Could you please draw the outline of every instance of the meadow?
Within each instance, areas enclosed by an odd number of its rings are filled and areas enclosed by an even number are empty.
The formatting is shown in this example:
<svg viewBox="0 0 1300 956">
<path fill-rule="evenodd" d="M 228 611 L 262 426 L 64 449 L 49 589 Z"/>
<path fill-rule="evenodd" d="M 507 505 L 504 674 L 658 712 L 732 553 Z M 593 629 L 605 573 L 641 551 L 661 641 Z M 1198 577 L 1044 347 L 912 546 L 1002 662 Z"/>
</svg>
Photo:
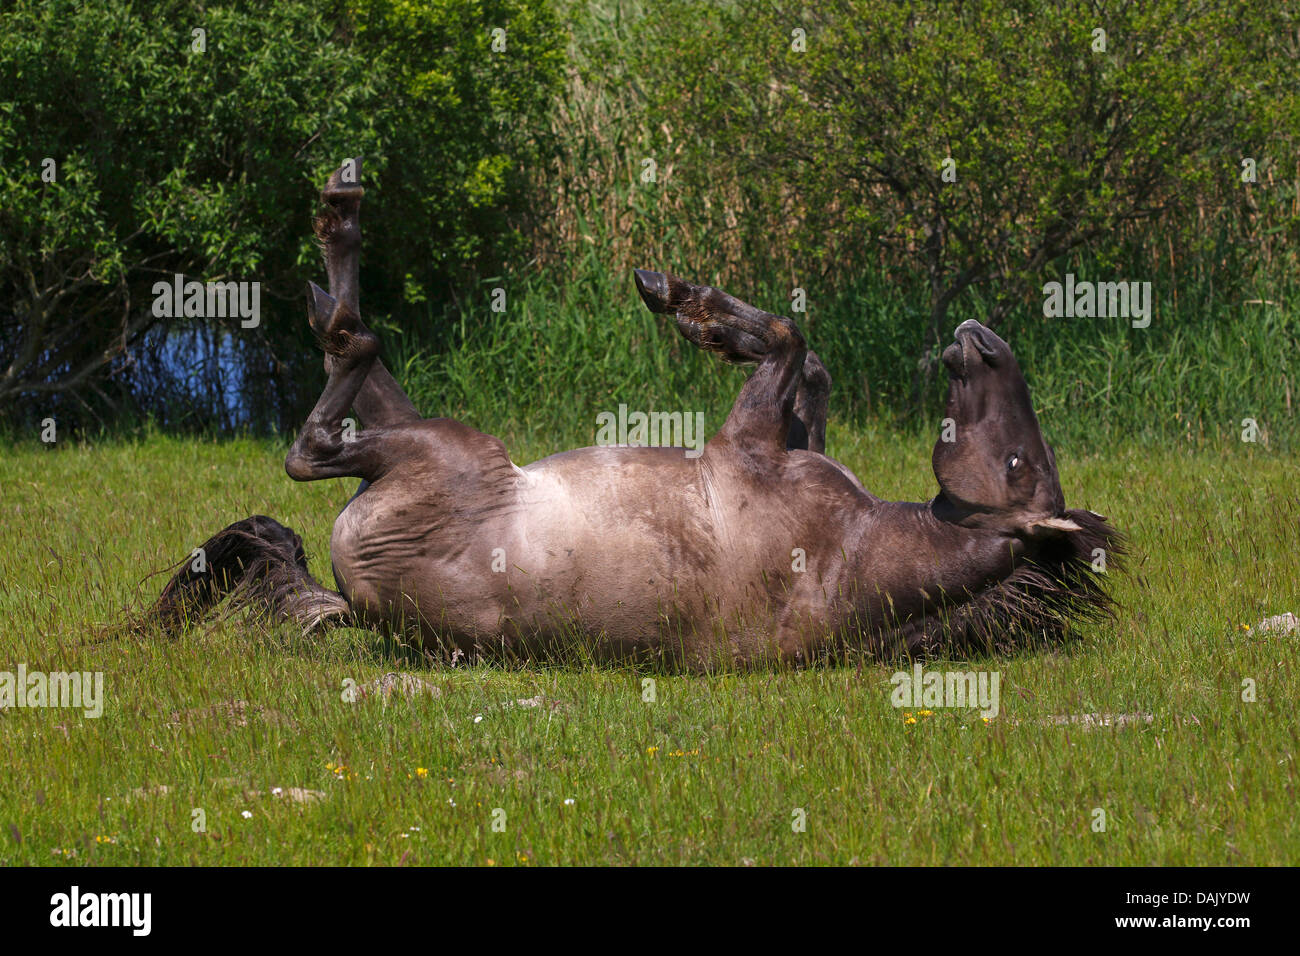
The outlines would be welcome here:
<svg viewBox="0 0 1300 956">
<path fill-rule="evenodd" d="M 0 707 L 0 865 L 1107 864 L 1296 864 L 1300 857 L 1296 804 L 1300 634 L 1261 630 L 1261 620 L 1300 609 L 1297 395 L 1300 340 L 1295 16 L 1284 4 L 1251 13 L 1165 1 L 1107 10 L 1108 53 L 1089 5 L 994 3 L 702 3 L 695 0 L 440 0 L 177 4 L 166 16 L 128 0 L 78 5 L 39 0 L 0 13 L 0 372 L 0 670 L 102 672 L 104 712 Z M 1127 566 L 1108 570 L 1119 609 L 1052 650 L 926 664 L 927 669 L 997 672 L 1000 712 L 892 706 L 892 676 L 912 662 L 861 657 L 811 667 L 686 675 L 584 663 L 452 664 L 367 631 L 340 628 L 315 637 L 229 614 L 172 637 L 120 627 L 158 595 L 168 570 L 223 526 L 266 513 L 303 535 L 314 575 L 330 587 L 329 531 L 354 482 L 292 483 L 282 460 L 325 379 L 299 290 L 324 276 L 308 223 L 327 172 L 348 156 L 366 157 L 362 315 L 383 341 L 384 359 L 418 407 L 502 436 L 518 464 L 593 442 L 597 415 L 619 409 L 700 413 L 712 434 L 747 374 L 700 353 L 636 298 L 631 269 L 665 270 L 795 318 L 834 376 L 827 449 L 884 498 L 927 500 L 946 377 L 936 355 L 963 318 L 986 320 L 1012 345 L 1057 458 L 1068 505 L 1105 513 L 1130 540 Z M 265 308 L 255 329 L 218 315 L 148 325 L 154 281 L 176 275 L 259 282 Z M 1152 319 L 1048 317 L 1041 289 L 1071 273 L 1081 280 L 1150 282 Z M 395 672 L 414 693 L 360 693 Z"/>
<path fill-rule="evenodd" d="M 1115 621 L 1081 627 L 1067 646 L 1009 657 L 926 662 L 927 669 L 998 671 L 1001 712 L 987 723 L 974 710 L 894 708 L 890 677 L 909 662 L 862 659 L 806 668 L 688 676 L 584 665 L 445 664 L 363 630 L 340 629 L 312 639 L 238 616 L 193 628 L 177 639 L 115 634 L 122 609 L 147 605 L 165 579 L 145 576 L 179 560 L 221 526 L 252 513 L 271 514 L 303 535 L 314 573 L 329 585 L 328 532 L 353 483 L 334 480 L 296 486 L 282 472 L 283 444 L 254 439 L 209 440 L 147 434 L 98 442 L 11 443 L 0 461 L 0 615 L 5 633 L 0 669 L 103 671 L 106 700 L 101 718 L 57 708 L 0 711 L 0 865 L 264 864 L 477 865 L 624 864 L 1293 864 L 1300 860 L 1300 822 L 1296 817 L 1300 636 L 1260 632 L 1263 617 L 1300 609 L 1296 461 L 1278 451 L 1237 440 L 1168 446 L 1131 440 L 1057 450 L 1067 502 L 1105 513 L 1131 537 L 1127 570 L 1110 572 L 1121 605 Z M 868 423 L 840 429 L 832 419 L 828 448 L 883 496 L 921 501 L 934 493 L 927 438 Z M 414 674 L 434 692 L 347 697 L 389 671 Z M 526 436 L 508 443 L 519 463 L 559 449 Z"/>
</svg>

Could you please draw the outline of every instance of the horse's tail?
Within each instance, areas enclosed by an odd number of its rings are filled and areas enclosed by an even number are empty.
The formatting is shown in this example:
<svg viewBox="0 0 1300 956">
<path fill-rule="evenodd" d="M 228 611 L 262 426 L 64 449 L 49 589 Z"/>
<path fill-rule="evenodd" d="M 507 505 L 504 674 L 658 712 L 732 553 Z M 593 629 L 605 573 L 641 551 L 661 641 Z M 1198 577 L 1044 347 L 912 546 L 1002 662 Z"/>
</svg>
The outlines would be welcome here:
<svg viewBox="0 0 1300 956">
<path fill-rule="evenodd" d="M 310 574 L 300 536 L 268 516 L 255 515 L 230 525 L 209 539 L 176 572 L 139 625 L 158 624 L 168 634 L 178 633 L 185 621 L 199 621 L 229 594 L 231 612 L 247 607 L 267 615 L 276 622 L 294 621 L 305 634 L 328 622 L 341 626 L 351 620 L 349 605 L 342 595 L 324 587 Z"/>
</svg>

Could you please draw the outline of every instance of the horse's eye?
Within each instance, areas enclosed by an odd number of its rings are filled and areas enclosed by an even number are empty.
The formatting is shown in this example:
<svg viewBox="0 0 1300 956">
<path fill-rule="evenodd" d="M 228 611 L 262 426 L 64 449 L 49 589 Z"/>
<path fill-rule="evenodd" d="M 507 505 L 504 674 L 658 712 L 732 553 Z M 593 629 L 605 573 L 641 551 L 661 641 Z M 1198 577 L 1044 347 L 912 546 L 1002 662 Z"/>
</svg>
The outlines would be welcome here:
<svg viewBox="0 0 1300 956">
<path fill-rule="evenodd" d="M 1014 471 L 1020 466 L 1021 460 L 1018 456 L 1014 455 L 1008 460 L 1007 467 L 1008 471 Z"/>
</svg>

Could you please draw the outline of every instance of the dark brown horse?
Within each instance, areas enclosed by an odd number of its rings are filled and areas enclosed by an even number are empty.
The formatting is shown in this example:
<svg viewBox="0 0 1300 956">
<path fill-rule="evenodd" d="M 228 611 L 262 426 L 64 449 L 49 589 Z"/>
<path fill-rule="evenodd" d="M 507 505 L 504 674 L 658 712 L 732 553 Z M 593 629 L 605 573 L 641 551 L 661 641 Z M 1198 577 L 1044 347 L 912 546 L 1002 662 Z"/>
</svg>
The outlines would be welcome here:
<svg viewBox="0 0 1300 956">
<path fill-rule="evenodd" d="M 233 589 L 236 603 L 255 605 L 309 628 L 329 620 L 396 631 L 443 647 L 527 657 L 553 654 L 580 644 L 604 659 L 652 658 L 696 667 L 767 660 L 806 661 L 848 646 L 886 653 L 1005 647 L 1062 634 L 1071 619 L 1107 611 L 1097 556 L 1114 566 L 1119 537 L 1099 515 L 1066 509 L 1052 452 L 1041 435 L 1024 378 L 1006 342 L 974 320 L 963 323 L 943 356 L 950 378 L 946 429 L 932 455 L 940 492 L 928 503 L 886 502 L 872 495 L 846 467 L 823 455 L 829 376 L 791 319 L 766 313 L 719 291 L 655 272 L 637 271 L 636 286 L 651 311 L 671 315 L 688 340 L 731 361 L 756 364 L 724 424 L 696 458 L 677 448 L 589 446 L 518 467 L 501 441 L 451 419 L 423 419 L 377 357 L 378 340 L 359 318 L 360 188 L 335 173 L 325 188 L 315 231 L 324 248 L 330 291 L 309 288 L 308 316 L 326 354 L 327 385 L 286 459 L 288 475 L 300 481 L 343 476 L 362 478 L 361 488 L 335 521 L 330 550 L 339 593 L 324 588 L 309 575 L 298 535 L 262 515 L 236 522 L 206 543 L 207 571 L 178 573 L 155 609 L 168 628 L 201 614 Z M 342 422 L 353 408 L 365 427 L 347 441 Z"/>
</svg>

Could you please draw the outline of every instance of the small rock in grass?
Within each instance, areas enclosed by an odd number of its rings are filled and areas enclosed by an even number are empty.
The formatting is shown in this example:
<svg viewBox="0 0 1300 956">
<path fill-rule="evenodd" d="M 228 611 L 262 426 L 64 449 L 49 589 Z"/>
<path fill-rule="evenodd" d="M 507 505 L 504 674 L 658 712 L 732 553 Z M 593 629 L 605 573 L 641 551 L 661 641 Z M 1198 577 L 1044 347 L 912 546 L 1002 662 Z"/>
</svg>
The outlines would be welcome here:
<svg viewBox="0 0 1300 956">
<path fill-rule="evenodd" d="M 253 718 L 258 718 L 267 723 L 288 726 L 292 726 L 294 722 L 278 711 L 241 699 L 216 702 L 211 706 L 173 712 L 168 719 L 169 726 L 178 727 L 208 721 L 215 721 L 223 723 L 228 727 L 241 728 L 249 726 Z"/>
<path fill-rule="evenodd" d="M 442 689 L 416 676 L 405 672 L 389 672 L 357 688 L 357 700 L 372 696 L 378 696 L 386 700 L 396 694 L 411 700 L 422 693 L 438 699 L 442 694 Z"/>
<path fill-rule="evenodd" d="M 321 791 L 298 787 L 290 787 L 286 788 L 274 788 L 273 793 L 280 798 L 299 803 L 313 803 L 326 799 L 328 795 Z"/>
<path fill-rule="evenodd" d="M 147 787 L 137 788 L 131 791 L 128 795 L 127 799 L 135 799 L 153 796 L 162 796 L 168 794 L 172 789 L 169 785 L 162 784 Z"/>
<path fill-rule="evenodd" d="M 511 770 L 498 766 L 488 771 L 487 779 L 495 785 L 499 785 L 522 782 L 528 779 L 529 775 L 527 771 L 518 768 Z"/>
<path fill-rule="evenodd" d="M 272 787 L 270 795 L 292 802 L 305 804 L 318 802 L 327 799 L 328 795 L 321 791 L 297 787 Z M 258 798 L 266 795 L 263 791 L 253 790 L 248 790 L 243 793 L 246 799 Z"/>
<path fill-rule="evenodd" d="M 533 697 L 507 700 L 493 708 L 489 708 L 489 712 L 496 711 L 504 711 L 514 708 L 528 709 L 545 708 L 549 711 L 554 711 L 565 706 L 561 701 L 545 698 L 543 694 L 538 694 Z M 473 716 L 473 723 L 477 724 L 483 721 L 485 714 L 480 713 Z"/>
<path fill-rule="evenodd" d="M 1255 630 L 1261 633 L 1277 633 L 1283 635 L 1288 635 L 1300 633 L 1300 620 L 1294 613 L 1289 612 L 1267 618 L 1256 625 Z"/>
<path fill-rule="evenodd" d="M 1049 726 L 1059 726 L 1074 725 L 1089 729 L 1100 727 L 1122 727 L 1128 725 L 1145 725 L 1153 723 L 1154 715 L 1147 713 L 1112 714 L 1106 713 L 1087 713 L 1085 714 L 1055 715 L 1045 718 L 1042 723 Z"/>
</svg>

